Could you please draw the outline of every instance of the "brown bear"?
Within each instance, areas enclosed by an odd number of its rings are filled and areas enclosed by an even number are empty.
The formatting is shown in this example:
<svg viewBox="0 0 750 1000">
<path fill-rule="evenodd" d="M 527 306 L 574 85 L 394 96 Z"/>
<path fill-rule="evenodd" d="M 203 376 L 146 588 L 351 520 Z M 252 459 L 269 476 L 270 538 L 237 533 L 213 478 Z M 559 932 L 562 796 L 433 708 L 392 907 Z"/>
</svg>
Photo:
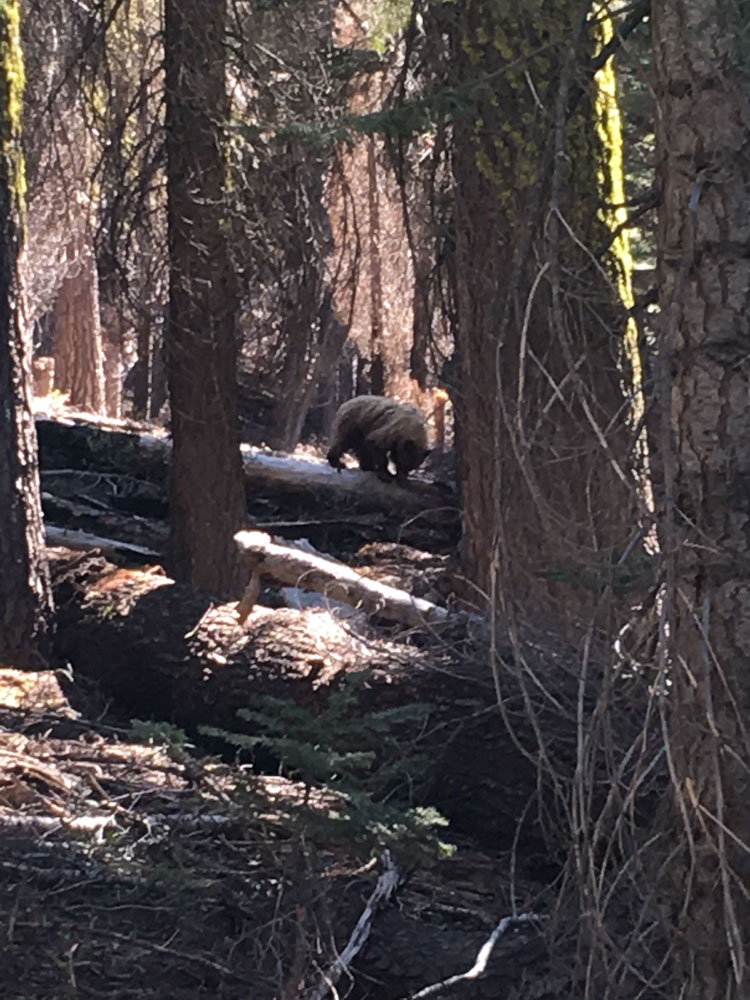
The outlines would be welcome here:
<svg viewBox="0 0 750 1000">
<path fill-rule="evenodd" d="M 402 481 L 423 462 L 429 452 L 426 427 L 421 411 L 415 406 L 380 396 L 359 396 L 342 403 L 335 417 L 327 459 L 332 467 L 342 469 L 341 457 L 346 451 L 354 454 L 362 470 L 376 472 L 381 479 L 392 479 L 388 467 L 389 458 L 395 467 L 397 480 Z"/>
</svg>

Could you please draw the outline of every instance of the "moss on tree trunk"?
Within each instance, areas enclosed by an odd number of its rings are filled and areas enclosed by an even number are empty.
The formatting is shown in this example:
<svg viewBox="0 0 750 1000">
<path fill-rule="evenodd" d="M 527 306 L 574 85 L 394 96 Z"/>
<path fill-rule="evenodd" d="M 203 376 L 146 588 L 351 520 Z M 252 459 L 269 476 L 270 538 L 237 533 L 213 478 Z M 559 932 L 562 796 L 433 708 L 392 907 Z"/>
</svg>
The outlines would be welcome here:
<svg viewBox="0 0 750 1000">
<path fill-rule="evenodd" d="M 30 352 L 21 321 L 17 258 L 21 237 L 21 215 L 25 189 L 25 180 L 20 135 L 24 74 L 20 40 L 20 2 L 6 2 L 0 6 L 0 227 L 0 566 L 0 662 L 25 667 L 41 667 L 47 664 L 52 608 L 42 530 L 35 431 L 30 406 Z"/>
<path fill-rule="evenodd" d="M 611 177 L 622 165 L 611 145 L 619 135 L 599 126 L 604 106 L 598 99 L 591 63 L 598 42 L 594 31 L 581 17 L 581 4 L 569 0 L 527 5 L 518 2 L 500 6 L 472 1 L 456 7 L 452 34 L 457 82 L 474 100 L 475 112 L 456 121 L 454 157 L 458 344 L 461 378 L 456 406 L 463 440 L 461 473 L 465 508 L 463 557 L 468 570 L 487 595 L 510 586 L 515 597 L 539 588 L 539 579 L 554 577 L 571 583 L 587 572 L 600 570 L 604 584 L 608 567 L 636 529 L 638 497 L 627 470 L 617 465 L 628 452 L 630 407 L 624 387 L 632 380 L 623 346 L 627 320 L 619 293 L 627 279 L 611 245 L 611 220 L 602 211 L 602 202 L 618 190 Z"/>
</svg>

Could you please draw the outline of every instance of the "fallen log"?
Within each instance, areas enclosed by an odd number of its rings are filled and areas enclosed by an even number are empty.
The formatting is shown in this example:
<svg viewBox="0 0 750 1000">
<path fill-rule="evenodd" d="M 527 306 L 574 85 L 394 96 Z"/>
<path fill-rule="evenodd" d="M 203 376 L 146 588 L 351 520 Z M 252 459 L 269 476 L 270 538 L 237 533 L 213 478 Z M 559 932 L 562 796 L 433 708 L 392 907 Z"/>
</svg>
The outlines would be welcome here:
<svg viewBox="0 0 750 1000">
<path fill-rule="evenodd" d="M 258 599 L 261 579 L 322 594 L 331 601 L 340 601 L 384 618 L 413 627 L 446 623 L 452 618 L 447 610 L 424 599 L 414 597 L 407 592 L 363 576 L 344 564 L 298 548 L 283 545 L 272 540 L 270 535 L 259 531 L 241 531 L 234 536 L 249 574 L 249 583 L 238 608 L 239 620 L 244 622 Z"/>
<path fill-rule="evenodd" d="M 129 543 L 99 535 L 95 535 L 75 529 L 63 528 L 52 525 L 45 525 L 45 541 L 48 546 L 61 547 L 82 551 L 101 551 L 111 557 L 118 556 L 137 562 L 153 562 L 161 558 L 158 551 L 143 546 Z"/>
<path fill-rule="evenodd" d="M 455 647 L 424 632 L 421 648 L 379 637 L 377 633 L 358 634 L 324 610 L 271 609 L 257 605 L 243 626 L 239 623 L 236 605 L 217 605 L 154 570 L 118 569 L 92 554 L 72 558 L 59 551 L 51 556 L 58 621 L 56 651 L 73 668 L 75 677 L 93 679 L 117 717 L 168 720 L 195 736 L 202 723 L 236 732 L 253 732 L 253 724 L 237 718 L 237 709 L 257 705 L 262 694 L 286 699 L 317 714 L 348 674 L 368 670 L 368 681 L 351 713 L 356 717 L 417 703 L 427 711 L 427 719 L 415 728 L 413 721 L 400 723 L 399 742 L 427 762 L 409 780 L 419 800 L 437 806 L 458 831 L 478 832 L 498 850 L 511 845 L 520 818 L 538 786 L 537 770 L 505 730 L 485 652 L 463 639 Z M 507 710 L 522 713 L 522 698 L 513 694 L 510 679 L 506 679 Z M 570 716 L 570 743 L 575 746 L 574 715 Z"/>
<path fill-rule="evenodd" d="M 419 548 L 442 552 L 452 551 L 458 542 L 460 523 L 456 497 L 448 487 L 414 477 L 405 484 L 381 482 L 375 474 L 356 470 L 334 470 L 321 460 L 276 454 L 258 448 L 242 445 L 249 523 L 292 538 L 308 537 L 320 551 L 352 551 L 373 540 L 402 542 Z M 164 431 L 146 430 L 112 421 L 85 422 L 80 418 L 36 418 L 43 488 L 47 494 L 73 502 L 93 502 L 113 511 L 141 515 L 152 521 L 167 518 L 170 442 Z M 74 527 L 133 543 L 159 548 L 154 537 L 138 537 L 110 526 L 104 528 L 53 517 L 52 522 L 61 527 Z"/>
<path fill-rule="evenodd" d="M 35 420 L 38 440 L 41 472 L 64 469 L 129 475 L 165 487 L 168 468 L 169 443 L 165 432 L 149 432 L 138 430 L 114 429 L 100 419 L 95 423 L 67 417 L 55 419 L 39 417 Z"/>
<path fill-rule="evenodd" d="M 414 477 L 405 484 L 381 482 L 374 473 L 332 469 L 320 459 L 277 454 L 243 444 L 242 449 L 250 527 L 267 526 L 273 532 L 289 538 L 307 537 L 320 551 L 352 551 L 373 540 L 401 542 L 423 549 L 441 552 L 453 551 L 459 539 L 460 523 L 456 497 L 448 487 Z M 43 488 L 47 494 L 74 503 L 87 502 L 101 505 L 102 510 L 140 515 L 152 521 L 167 519 L 168 475 L 171 444 L 165 432 L 107 420 L 86 421 L 68 416 L 58 419 L 36 418 Z M 51 520 L 59 527 L 72 527 L 150 548 L 162 548 L 153 533 L 139 537 L 126 529 L 121 533 L 113 522 L 104 527 L 53 516 Z"/>
<path fill-rule="evenodd" d="M 353 469 L 340 471 L 333 469 L 321 459 L 286 455 L 243 444 L 241 448 L 248 492 L 269 496 L 299 492 L 313 495 L 320 500 L 333 500 L 349 508 L 353 505 L 359 509 L 387 509 L 411 516 L 430 516 L 447 524 L 457 521 L 458 511 L 456 500 L 450 489 L 414 477 L 404 484 L 380 481 L 375 474 Z M 42 471 L 66 467 L 132 476 L 162 485 L 166 483 L 171 443 L 165 432 L 113 429 L 109 420 L 106 425 L 65 418 L 55 420 L 39 417 L 36 421 Z"/>
</svg>

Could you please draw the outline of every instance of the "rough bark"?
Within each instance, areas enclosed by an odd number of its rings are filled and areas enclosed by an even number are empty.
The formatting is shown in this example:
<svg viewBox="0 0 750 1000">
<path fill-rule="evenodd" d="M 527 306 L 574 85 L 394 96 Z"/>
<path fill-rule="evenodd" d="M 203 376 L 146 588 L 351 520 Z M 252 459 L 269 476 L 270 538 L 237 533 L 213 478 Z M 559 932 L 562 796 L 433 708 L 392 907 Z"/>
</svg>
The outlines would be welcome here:
<svg viewBox="0 0 750 1000">
<path fill-rule="evenodd" d="M 661 196 L 658 256 L 662 332 L 658 374 L 662 392 L 665 507 L 661 533 L 668 567 L 667 612 L 670 634 L 670 690 L 663 710 L 668 713 L 675 800 L 670 848 L 682 842 L 669 885 L 678 976 L 675 993 L 685 1000 L 739 1000 L 748 996 L 750 846 L 748 717 L 750 713 L 750 678 L 747 661 L 750 644 L 750 406 L 750 366 L 750 261 L 748 257 L 750 182 L 750 65 L 742 37 L 747 25 L 740 5 L 720 0 L 664 0 L 652 8 L 658 115 L 657 148 Z"/>
<path fill-rule="evenodd" d="M 115 298 L 115 293 L 112 287 L 114 282 L 111 278 L 108 286 L 104 286 L 100 312 L 101 318 L 101 333 L 103 362 L 105 413 L 111 418 L 120 419 L 122 415 L 123 363 L 123 348 L 127 327 L 127 323 Z M 107 297 L 110 301 L 106 302 Z"/>
<path fill-rule="evenodd" d="M 455 188 L 457 343 L 460 377 L 454 401 L 461 446 L 460 458 L 464 519 L 462 552 L 467 571 L 488 596 L 498 586 L 517 599 L 555 564 L 562 578 L 582 567 L 605 567 L 614 549 L 623 550 L 636 523 L 633 492 L 612 457 L 626 454 L 629 440 L 620 346 L 625 324 L 611 262 L 603 255 L 604 268 L 591 262 L 609 242 L 608 230 L 597 215 L 601 197 L 599 175 L 608 168 L 596 131 L 589 64 L 594 41 L 580 22 L 582 5 L 575 0 L 526 5 L 517 1 L 500 7 L 473 1 L 448 7 L 455 84 L 470 91 L 477 112 L 459 117 L 454 128 L 453 175 Z"/>
<path fill-rule="evenodd" d="M 0 663 L 39 668 L 47 661 L 52 608 L 42 530 L 35 428 L 31 414 L 30 345 L 25 337 L 19 313 L 18 249 L 21 240 L 20 209 L 23 187 L 23 163 L 20 148 L 20 119 L 22 102 L 23 64 L 19 39 L 20 3 L 11 1 L 0 8 L 0 566 Z"/>
<path fill-rule="evenodd" d="M 380 197 L 376 156 L 377 148 L 375 135 L 367 137 L 367 204 L 369 215 L 369 224 L 367 237 L 370 287 L 370 356 L 372 363 L 371 374 L 373 394 L 380 395 L 385 394 L 383 336 L 383 272 L 381 250 Z"/>
<path fill-rule="evenodd" d="M 99 306 L 98 277 L 95 256 L 85 234 L 86 220 L 82 205 L 76 201 L 71 208 L 73 234 L 67 248 L 67 270 L 56 296 L 54 307 L 54 353 L 56 389 L 67 394 L 71 406 L 97 414 L 105 411 L 105 389 L 103 352 Z"/>
<path fill-rule="evenodd" d="M 238 584 L 238 555 L 232 537 L 245 520 L 245 503 L 237 424 L 236 352 L 236 282 L 228 257 L 223 129 L 228 110 L 225 83 L 225 33 L 226 5 L 224 0 L 166 0 L 165 17 L 167 190 L 170 287 L 166 338 L 173 445 L 171 473 L 171 563 L 176 577 L 202 590 L 218 593 L 230 591 Z"/>
</svg>

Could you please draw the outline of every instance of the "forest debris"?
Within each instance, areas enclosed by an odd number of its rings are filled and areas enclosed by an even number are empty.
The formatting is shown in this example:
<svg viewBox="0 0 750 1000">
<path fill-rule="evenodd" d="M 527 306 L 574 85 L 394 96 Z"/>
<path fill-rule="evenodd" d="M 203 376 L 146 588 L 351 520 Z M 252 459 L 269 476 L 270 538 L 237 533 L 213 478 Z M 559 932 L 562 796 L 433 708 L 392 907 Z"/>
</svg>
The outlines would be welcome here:
<svg viewBox="0 0 750 1000">
<path fill-rule="evenodd" d="M 131 512 L 118 512 L 95 498 L 82 495 L 75 501 L 45 492 L 41 493 L 45 523 L 60 529 L 73 530 L 116 539 L 118 545 L 140 546 L 156 552 L 166 546 L 168 535 L 167 525 L 161 522 L 148 519 Z"/>
<path fill-rule="evenodd" d="M 111 825 L 114 821 L 115 816 L 111 814 L 101 815 L 79 815 L 71 814 L 66 817 L 44 816 L 22 813 L 22 814 L 0 809 L 0 829 L 7 831 L 15 830 L 40 835 L 60 831 L 65 831 L 90 835 L 96 838 L 100 838 L 105 828 Z"/>
<path fill-rule="evenodd" d="M 351 934 L 346 946 L 330 967 L 322 975 L 322 983 L 306 994 L 305 1000 L 323 1000 L 335 987 L 342 974 L 346 971 L 367 942 L 375 915 L 390 899 L 402 880 L 390 851 L 386 849 L 383 853 L 382 860 L 384 871 L 380 876 L 354 929 Z"/>
<path fill-rule="evenodd" d="M 140 559 L 157 560 L 161 557 L 159 553 L 146 547 L 91 534 L 79 530 L 61 528 L 51 525 L 45 525 L 45 538 L 47 546 L 60 547 L 83 551 L 95 549 L 101 550 L 110 555 L 126 555 Z"/>
<path fill-rule="evenodd" d="M 493 843 L 512 844 L 526 803 L 537 787 L 538 775 L 533 757 L 517 746 L 502 724 L 486 656 L 467 634 L 466 619 L 452 614 L 449 623 L 460 622 L 455 636 L 437 641 L 399 642 L 376 633 L 363 639 L 328 612 L 257 606 L 243 627 L 238 624 L 236 604 L 215 605 L 209 598 L 163 576 L 119 570 L 90 554 L 76 557 L 67 570 L 61 553 L 55 560 L 53 577 L 58 610 L 57 653 L 74 665 L 76 679 L 93 680 L 99 696 L 113 700 L 122 718 L 166 718 L 192 735 L 203 725 L 236 733 L 257 731 L 257 723 L 238 717 L 238 708 L 258 705 L 263 698 L 283 699 L 317 714 L 351 674 L 367 673 L 366 686 L 347 711 L 352 718 L 414 702 L 427 708 L 432 722 L 408 735 L 430 762 L 421 787 L 422 798 L 453 822 L 457 831 L 476 830 Z M 560 736 L 559 753 L 575 743 L 575 731 L 544 705 L 544 725 L 549 714 Z M 504 695 L 509 714 L 522 710 L 522 701 L 510 672 L 504 674 Z M 513 653 L 501 645 L 497 656 L 510 663 Z M 563 684 L 568 671 L 557 670 Z"/>
<path fill-rule="evenodd" d="M 68 798 L 75 782 L 53 761 L 44 761 L 28 752 L 30 743 L 24 735 L 13 733 L 0 733 L 0 824 L 8 811 L 33 807 L 42 808 L 45 813 L 52 812 L 57 816 L 66 811 L 63 804 Z"/>
<path fill-rule="evenodd" d="M 269 534 L 257 531 L 240 531 L 234 537 L 251 575 L 249 584 L 238 607 L 241 622 L 245 620 L 257 599 L 260 578 L 269 579 L 278 583 L 320 593 L 329 598 L 362 608 L 370 613 L 413 627 L 447 622 L 451 616 L 448 611 L 422 598 L 415 598 L 407 592 L 362 576 L 350 567 L 319 555 L 274 542 Z"/>
<path fill-rule="evenodd" d="M 13 709 L 25 712 L 51 712 L 68 717 L 77 717 L 78 713 L 73 710 L 64 694 L 54 671 L 42 671 L 34 672 L 0 667 L 0 708 Z"/>
<path fill-rule="evenodd" d="M 289 824 L 289 801 L 324 811 L 331 806 L 315 803 L 308 786 L 275 776 L 253 778 L 262 796 L 251 804 L 235 789 L 246 786 L 247 772 L 233 765 L 204 765 L 209 779 L 221 781 L 233 800 L 226 813 L 200 777 L 155 746 L 118 743 L 89 730 L 84 741 L 38 735 L 11 745 L 71 773 L 82 759 L 96 764 L 102 783 L 122 808 L 118 814 L 104 809 L 83 780 L 76 781 L 64 820 L 41 809 L 0 810 L 0 832 L 4 847 L 0 863 L 0 922 L 3 927 L 3 987 L 7 996 L 61 997 L 59 957 L 71 948 L 71 912 L 76 916 L 75 939 L 84 955 L 96 955 L 95 970 L 102 995 L 112 994 L 111 984 L 136 995 L 145 983 L 159 983 L 160 995 L 270 999 L 280 953 L 289 964 L 295 905 L 279 910 L 280 883 L 287 903 L 309 900 L 306 928 L 326 928 L 307 956 L 308 989 L 319 988 L 337 967 L 337 951 L 325 942 L 346 941 L 372 891 L 374 877 L 353 844 L 325 840 L 323 873 L 297 864 L 291 845 L 299 823 Z M 378 983 L 378 996 L 394 997 L 472 963 L 478 946 L 493 929 L 485 915 L 503 907 L 507 899 L 507 866 L 494 849 L 488 857 L 462 847 L 453 857 L 411 870 L 409 880 L 397 890 L 399 906 L 382 907 L 372 923 L 366 951 L 356 957 L 356 978 Z M 483 981 L 486 996 L 506 995 L 510 983 L 527 984 L 531 971 L 541 978 L 549 967 L 542 943 L 536 937 L 531 948 L 493 956 L 501 972 L 494 980 L 492 966 Z M 186 987 L 187 953 L 204 956 L 233 974 L 231 981 L 213 967 Z M 513 885 L 521 899 L 537 899 L 544 886 L 526 881 Z M 168 926 L 170 951 L 161 951 Z M 262 948 L 269 941 L 280 944 L 275 950 Z"/>
<path fill-rule="evenodd" d="M 4 789 L 6 782 L 12 782 L 11 774 L 32 779 L 38 783 L 63 794 L 69 792 L 72 786 L 70 779 L 63 774 L 57 767 L 44 764 L 36 758 L 24 752 L 13 749 L 3 739 L 0 745 L 0 789 Z"/>
</svg>

